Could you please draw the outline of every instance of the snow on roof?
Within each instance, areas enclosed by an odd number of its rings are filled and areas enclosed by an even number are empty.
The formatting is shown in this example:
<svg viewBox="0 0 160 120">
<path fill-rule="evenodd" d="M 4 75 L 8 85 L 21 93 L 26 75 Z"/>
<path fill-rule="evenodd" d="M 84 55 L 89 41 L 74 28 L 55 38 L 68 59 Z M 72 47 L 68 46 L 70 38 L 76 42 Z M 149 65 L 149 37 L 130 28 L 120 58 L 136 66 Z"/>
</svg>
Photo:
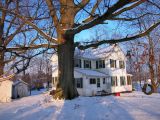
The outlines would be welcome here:
<svg viewBox="0 0 160 120">
<path fill-rule="evenodd" d="M 87 76 L 91 76 L 102 77 L 106 77 L 108 75 L 103 73 L 102 73 L 98 71 L 87 69 L 89 70 L 85 69 L 76 68 L 74 69 L 77 73 L 78 72 Z"/>
<path fill-rule="evenodd" d="M 95 49 L 91 48 L 85 50 L 81 50 L 77 48 L 75 48 L 74 56 L 75 58 L 79 58 L 90 59 L 95 60 L 108 57 L 109 56 L 114 52 L 116 52 L 118 51 L 114 49 L 117 48 L 118 48 L 118 50 L 124 54 L 122 50 L 119 46 L 120 45 L 116 45 L 114 44 L 112 45 L 99 47 Z M 57 54 L 55 54 L 52 56 L 52 60 L 54 58 L 55 60 L 54 56 L 56 55 L 57 57 Z M 57 58 L 56 61 L 57 63 Z"/>
<path fill-rule="evenodd" d="M 131 74 L 127 74 L 127 76 L 134 76 Z"/>
<path fill-rule="evenodd" d="M 22 80 L 16 80 L 15 82 L 14 80 L 13 86 L 15 86 L 19 84 L 19 83 L 23 83 L 27 85 L 29 84 L 27 83 Z"/>
<path fill-rule="evenodd" d="M 112 53 L 116 51 L 115 50 L 114 48 L 119 45 L 109 45 L 111 46 L 107 46 L 99 47 L 95 49 L 89 49 L 83 50 L 75 49 L 75 56 L 77 57 L 81 57 L 89 59 L 97 59 L 102 58 L 108 56 Z"/>
<path fill-rule="evenodd" d="M 90 59 L 95 59 L 97 57 L 93 54 L 92 49 L 83 50 L 75 49 L 75 55 L 74 53 L 75 57 L 80 57 Z"/>
</svg>

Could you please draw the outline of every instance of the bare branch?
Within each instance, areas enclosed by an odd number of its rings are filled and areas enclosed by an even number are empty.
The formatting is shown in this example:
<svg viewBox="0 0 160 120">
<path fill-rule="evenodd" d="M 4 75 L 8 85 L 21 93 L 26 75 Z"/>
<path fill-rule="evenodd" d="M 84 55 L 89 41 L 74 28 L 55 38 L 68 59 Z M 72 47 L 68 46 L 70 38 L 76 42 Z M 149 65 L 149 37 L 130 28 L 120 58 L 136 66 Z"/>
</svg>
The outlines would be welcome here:
<svg viewBox="0 0 160 120">
<path fill-rule="evenodd" d="M 124 0 L 119 0 L 119 1 L 109 8 L 108 9 L 104 14 L 98 17 L 97 17 L 91 21 L 87 23 L 82 24 L 77 27 L 72 29 L 66 30 L 66 34 L 75 34 L 81 32 L 83 30 L 88 29 L 94 26 L 102 23 L 106 20 L 112 17 L 113 17 L 113 13 L 120 9 L 121 8 L 122 8 L 130 3 L 134 2 L 132 1 L 134 0 L 128 0 L 122 1 Z"/>
<path fill-rule="evenodd" d="M 156 23 L 152 25 L 152 26 L 142 33 L 129 37 L 121 38 L 122 39 L 117 39 L 103 40 L 97 41 L 94 43 L 93 43 L 86 45 L 79 45 L 79 43 L 76 43 L 76 46 L 80 49 L 85 50 L 83 49 L 87 49 L 91 47 L 97 47 L 103 44 L 115 44 L 116 43 L 129 41 L 134 40 L 138 38 L 139 38 L 143 37 L 147 35 L 153 30 L 155 30 L 153 29 L 160 25 L 160 21 Z"/>
<path fill-rule="evenodd" d="M 93 14 L 95 13 L 95 12 L 98 7 L 98 6 L 101 2 L 103 0 L 97 0 L 97 1 L 93 7 L 90 13 L 91 14 L 88 18 L 83 21 L 83 23 L 84 23 L 88 22 L 92 20 L 97 16 Z"/>
<path fill-rule="evenodd" d="M 7 37 L 7 39 L 5 41 L 4 45 L 7 46 L 12 39 L 19 33 L 21 29 L 24 25 L 24 23 L 19 26 L 19 27 L 14 33 Z"/>
<path fill-rule="evenodd" d="M 10 28 L 11 28 L 16 18 L 14 15 L 13 19 L 9 22 L 9 25 L 7 29 L 6 36 L 8 36 Z"/>
<path fill-rule="evenodd" d="M 26 18 L 26 17 L 13 12 L 6 9 L 1 6 L 0 10 L 2 10 L 6 11 L 11 14 L 14 15 L 24 21 L 24 23 L 25 23 L 31 26 L 38 32 L 39 32 L 39 34 L 43 36 L 46 40 L 51 41 L 53 43 L 58 44 L 57 39 L 50 36 L 45 33 L 39 28 L 37 27 L 39 26 L 37 26 L 29 20 L 27 19 Z"/>
<path fill-rule="evenodd" d="M 45 48 L 57 48 L 57 45 L 43 44 L 39 44 L 41 45 L 36 45 L 24 46 L 14 47 L 8 48 L 10 47 L 6 48 L 7 52 L 12 51 L 17 51 L 28 50 L 32 50 L 30 49 L 34 50 L 32 49 Z"/>
<path fill-rule="evenodd" d="M 145 0 L 139 0 L 139 1 L 135 3 L 128 7 L 126 7 L 113 14 L 113 16 L 115 16 L 119 15 L 124 12 L 132 9 L 141 4 L 145 2 Z"/>
<path fill-rule="evenodd" d="M 148 13 L 144 13 L 146 14 L 143 14 L 137 17 L 131 18 L 121 18 L 117 17 L 107 19 L 109 20 L 117 20 L 128 21 L 132 21 L 137 20 L 144 17 L 144 16 L 149 15 L 160 15 L 160 14 Z"/>
<path fill-rule="evenodd" d="M 90 1 L 91 0 L 82 0 L 82 2 L 77 5 L 74 5 L 78 7 L 75 9 L 76 13 L 84 8 Z M 78 1 L 77 0 L 77 2 L 78 2 Z"/>
<path fill-rule="evenodd" d="M 7 64 L 15 60 L 17 56 L 13 56 L 11 59 L 7 60 L 4 61 L 4 64 Z"/>
<path fill-rule="evenodd" d="M 48 6 L 50 13 L 51 16 L 54 22 L 55 27 L 59 27 L 58 24 L 59 21 L 57 16 L 55 8 L 52 2 L 52 0 L 46 0 L 46 2 Z"/>
<path fill-rule="evenodd" d="M 149 0 L 147 0 L 148 4 L 149 2 L 150 4 L 156 6 L 159 10 L 160 8 L 160 6 L 157 4 Z"/>
</svg>

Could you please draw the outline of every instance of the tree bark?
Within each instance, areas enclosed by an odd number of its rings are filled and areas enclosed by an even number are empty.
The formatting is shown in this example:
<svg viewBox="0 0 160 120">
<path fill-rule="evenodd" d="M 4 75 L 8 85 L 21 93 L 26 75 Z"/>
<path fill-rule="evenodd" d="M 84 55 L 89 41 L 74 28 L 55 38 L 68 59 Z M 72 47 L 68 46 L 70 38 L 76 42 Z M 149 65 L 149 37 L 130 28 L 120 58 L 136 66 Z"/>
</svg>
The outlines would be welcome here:
<svg viewBox="0 0 160 120">
<path fill-rule="evenodd" d="M 68 35 L 66 39 L 65 37 L 65 40 L 66 42 L 58 46 L 58 75 L 59 79 L 57 84 L 56 91 L 54 97 L 54 98 L 63 99 L 72 99 L 78 96 L 78 93 L 75 85 L 74 76 L 74 49 L 75 51 L 74 42 L 74 36 L 69 36 L 68 38 Z"/>
<path fill-rule="evenodd" d="M 149 70 L 151 82 L 151 84 L 153 88 L 153 92 L 156 93 L 158 92 L 157 86 L 158 87 L 156 84 L 155 77 L 155 69 L 154 71 L 155 58 L 153 42 L 150 36 L 148 36 L 150 48 L 149 49 Z"/>
<path fill-rule="evenodd" d="M 3 75 L 4 71 L 4 65 L 5 67 L 4 60 L 4 53 L 1 49 L 0 52 L 0 76 Z"/>
<path fill-rule="evenodd" d="M 4 41 L 3 34 L 4 24 L 5 23 L 1 22 L 2 20 L 0 16 L 0 77 L 2 74 L 3 76 L 4 70 L 4 65 L 5 67 L 4 60 L 4 53 L 5 53 L 3 49 Z"/>
<path fill-rule="evenodd" d="M 158 87 L 157 86 L 152 84 L 153 89 L 153 93 L 158 93 Z"/>
</svg>

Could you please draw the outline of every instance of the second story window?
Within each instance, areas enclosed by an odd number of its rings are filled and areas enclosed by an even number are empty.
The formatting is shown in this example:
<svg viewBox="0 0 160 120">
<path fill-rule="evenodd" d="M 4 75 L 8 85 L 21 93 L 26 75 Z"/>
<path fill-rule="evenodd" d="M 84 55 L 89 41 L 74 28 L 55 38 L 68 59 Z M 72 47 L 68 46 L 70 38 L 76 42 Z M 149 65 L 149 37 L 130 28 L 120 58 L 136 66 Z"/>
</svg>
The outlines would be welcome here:
<svg viewBox="0 0 160 120">
<path fill-rule="evenodd" d="M 78 67 L 81 68 L 81 59 L 74 59 L 74 67 Z"/>
<path fill-rule="evenodd" d="M 91 68 L 91 61 L 89 60 L 84 60 L 84 68 Z"/>
<path fill-rule="evenodd" d="M 105 60 L 100 60 L 96 61 L 96 69 L 103 68 L 105 68 Z"/>
<path fill-rule="evenodd" d="M 110 59 L 110 67 L 112 68 L 116 68 L 116 60 Z"/>
<path fill-rule="evenodd" d="M 120 68 L 124 69 L 125 68 L 125 64 L 124 61 L 119 61 L 119 68 Z"/>
</svg>

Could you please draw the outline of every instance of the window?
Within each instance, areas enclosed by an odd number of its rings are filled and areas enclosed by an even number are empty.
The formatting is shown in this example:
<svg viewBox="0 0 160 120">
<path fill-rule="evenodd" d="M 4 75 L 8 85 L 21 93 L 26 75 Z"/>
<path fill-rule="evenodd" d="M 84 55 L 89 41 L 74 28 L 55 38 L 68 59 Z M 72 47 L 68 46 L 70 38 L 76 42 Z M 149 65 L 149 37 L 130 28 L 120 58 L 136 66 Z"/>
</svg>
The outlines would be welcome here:
<svg viewBox="0 0 160 120">
<path fill-rule="evenodd" d="M 54 77 L 54 84 L 57 84 L 58 80 L 58 77 Z"/>
<path fill-rule="evenodd" d="M 81 68 L 81 59 L 74 59 L 74 67 L 78 67 Z"/>
<path fill-rule="evenodd" d="M 105 78 L 103 78 L 103 84 L 105 84 Z"/>
<path fill-rule="evenodd" d="M 52 77 L 52 84 L 54 84 L 54 77 Z"/>
<path fill-rule="evenodd" d="M 89 60 L 84 60 L 84 68 L 91 68 L 91 61 Z"/>
<path fill-rule="evenodd" d="M 119 68 L 123 68 L 124 69 L 125 68 L 125 64 L 124 61 L 119 61 Z"/>
<path fill-rule="evenodd" d="M 90 84 L 96 84 L 96 79 L 95 78 L 91 78 L 90 80 Z"/>
<path fill-rule="evenodd" d="M 100 78 L 97 78 L 97 88 L 100 87 Z"/>
<path fill-rule="evenodd" d="M 110 67 L 112 68 L 116 68 L 116 60 L 110 59 Z"/>
<path fill-rule="evenodd" d="M 58 81 L 58 77 L 52 77 L 52 84 L 55 85 L 56 85 Z"/>
<path fill-rule="evenodd" d="M 96 61 L 96 69 L 103 68 L 105 68 L 105 60 L 100 60 Z"/>
<path fill-rule="evenodd" d="M 117 80 L 117 76 L 112 76 L 111 78 L 111 82 L 112 86 L 118 86 Z"/>
<path fill-rule="evenodd" d="M 83 78 L 75 78 L 76 86 L 78 88 L 83 88 Z"/>
<path fill-rule="evenodd" d="M 125 77 L 123 76 L 121 76 L 120 79 L 120 84 L 121 86 L 126 85 Z"/>
<path fill-rule="evenodd" d="M 111 84 L 111 82 L 108 76 L 106 79 L 106 82 L 107 88 L 110 88 Z"/>
<path fill-rule="evenodd" d="M 133 84 L 131 82 L 131 76 L 127 76 L 127 84 L 129 85 Z"/>
</svg>

